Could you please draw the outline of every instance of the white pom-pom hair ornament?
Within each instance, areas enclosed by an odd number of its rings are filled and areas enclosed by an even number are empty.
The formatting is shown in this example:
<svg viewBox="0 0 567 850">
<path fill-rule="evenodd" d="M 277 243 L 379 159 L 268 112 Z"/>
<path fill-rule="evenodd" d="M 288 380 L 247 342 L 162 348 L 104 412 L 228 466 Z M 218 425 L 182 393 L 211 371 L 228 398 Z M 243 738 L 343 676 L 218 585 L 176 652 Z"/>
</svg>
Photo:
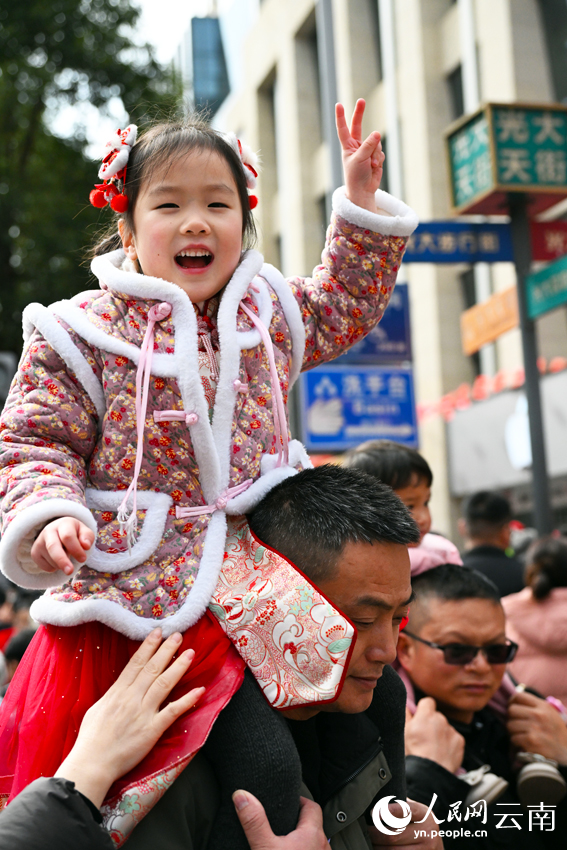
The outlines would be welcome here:
<svg viewBox="0 0 567 850">
<path fill-rule="evenodd" d="M 101 180 L 107 180 L 117 175 L 127 164 L 129 157 L 130 151 L 135 143 L 137 135 L 137 129 L 136 125 L 130 125 L 124 130 L 118 130 L 111 137 L 106 144 L 104 150 L 102 164 L 99 170 L 98 175 Z"/>
<path fill-rule="evenodd" d="M 258 158 L 249 146 L 239 140 L 233 132 L 229 132 L 223 136 L 227 142 L 234 150 L 237 153 L 242 164 L 248 190 L 253 192 L 256 187 L 259 167 Z M 254 194 L 249 194 L 250 207 L 254 209 L 259 201 Z"/>
<path fill-rule="evenodd" d="M 89 198 L 92 205 L 98 208 L 103 208 L 108 203 L 113 210 L 119 213 L 127 212 L 128 204 L 128 199 L 124 193 L 127 165 L 131 149 L 135 143 L 137 135 L 137 126 L 132 124 L 124 130 L 118 129 L 107 142 L 104 149 L 102 163 L 98 173 L 99 178 L 103 180 L 103 184 L 97 184 L 90 193 Z"/>
</svg>

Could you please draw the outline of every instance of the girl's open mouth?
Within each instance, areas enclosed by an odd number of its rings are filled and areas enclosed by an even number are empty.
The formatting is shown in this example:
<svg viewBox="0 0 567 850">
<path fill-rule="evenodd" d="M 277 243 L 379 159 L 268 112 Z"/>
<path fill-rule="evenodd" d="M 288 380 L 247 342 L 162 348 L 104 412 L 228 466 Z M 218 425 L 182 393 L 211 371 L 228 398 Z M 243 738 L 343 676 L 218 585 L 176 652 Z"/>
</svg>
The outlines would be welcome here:
<svg viewBox="0 0 567 850">
<path fill-rule="evenodd" d="M 185 269 L 202 269 L 207 267 L 213 260 L 213 255 L 203 250 L 197 249 L 189 251 L 186 250 L 181 252 L 175 256 L 175 261 L 178 266 Z"/>
</svg>

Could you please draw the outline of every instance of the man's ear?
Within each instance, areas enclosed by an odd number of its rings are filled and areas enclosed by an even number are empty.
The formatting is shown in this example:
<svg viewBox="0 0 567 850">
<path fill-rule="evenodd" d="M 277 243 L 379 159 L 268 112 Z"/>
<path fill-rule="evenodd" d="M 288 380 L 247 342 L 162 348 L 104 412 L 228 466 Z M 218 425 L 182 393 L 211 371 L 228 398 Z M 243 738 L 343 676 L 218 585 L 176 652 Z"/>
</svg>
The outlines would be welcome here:
<svg viewBox="0 0 567 850">
<path fill-rule="evenodd" d="M 121 218 L 118 222 L 118 228 L 124 251 L 127 257 L 132 261 L 137 261 L 137 252 L 135 246 L 134 236 L 131 230 L 126 224 L 125 220 Z"/>
<path fill-rule="evenodd" d="M 468 533 L 466 521 L 464 518 L 458 518 L 458 531 L 463 540 L 467 540 L 469 536 Z"/>
<path fill-rule="evenodd" d="M 506 523 L 501 529 L 498 535 L 498 539 L 499 543 L 503 549 L 507 549 L 510 545 L 511 531 L 510 524 Z"/>
<path fill-rule="evenodd" d="M 397 649 L 397 657 L 400 665 L 410 673 L 413 666 L 414 646 L 411 639 L 401 631 L 399 634 Z"/>
</svg>

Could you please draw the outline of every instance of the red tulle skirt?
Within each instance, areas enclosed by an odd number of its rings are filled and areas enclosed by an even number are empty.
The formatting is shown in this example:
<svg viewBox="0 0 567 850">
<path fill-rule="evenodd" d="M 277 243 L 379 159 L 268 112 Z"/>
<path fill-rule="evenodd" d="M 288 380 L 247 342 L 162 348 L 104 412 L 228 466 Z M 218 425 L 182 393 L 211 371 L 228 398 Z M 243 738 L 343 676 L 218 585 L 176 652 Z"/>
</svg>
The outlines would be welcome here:
<svg viewBox="0 0 567 850">
<path fill-rule="evenodd" d="M 41 776 L 52 776 L 73 747 L 84 714 L 112 685 L 140 644 L 96 621 L 72 627 L 43 626 L 39 628 L 18 668 L 0 708 L 0 797 L 11 799 L 32 781 Z M 244 663 L 212 615 L 208 611 L 197 624 L 185 632 L 179 652 L 192 647 L 196 654 L 191 666 L 168 698 L 173 701 L 194 687 L 205 686 L 206 690 L 195 708 L 174 722 L 142 762 L 113 785 L 107 795 L 109 800 L 133 783 L 164 770 L 197 752 L 204 743 L 217 716 L 241 684 L 244 672 Z"/>
</svg>

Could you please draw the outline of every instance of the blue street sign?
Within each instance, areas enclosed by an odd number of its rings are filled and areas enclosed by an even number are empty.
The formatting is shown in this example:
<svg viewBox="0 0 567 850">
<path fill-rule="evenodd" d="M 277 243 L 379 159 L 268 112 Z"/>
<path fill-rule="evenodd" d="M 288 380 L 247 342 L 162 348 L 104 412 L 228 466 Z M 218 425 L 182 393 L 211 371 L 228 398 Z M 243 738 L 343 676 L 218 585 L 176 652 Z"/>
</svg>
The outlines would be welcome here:
<svg viewBox="0 0 567 850">
<path fill-rule="evenodd" d="M 510 224 L 500 224 L 471 223 L 452 220 L 420 223 L 410 238 L 403 259 L 404 263 L 420 262 L 437 263 L 513 262 L 513 257 Z"/>
<path fill-rule="evenodd" d="M 414 448 L 418 445 L 417 421 L 415 406 L 412 369 L 408 367 L 330 366 L 323 365 L 301 375 L 301 402 L 303 441 L 309 451 L 342 451 L 371 439 L 390 439 Z"/>
<path fill-rule="evenodd" d="M 412 361 L 408 285 L 404 283 L 397 283 L 386 310 L 381 321 L 370 333 L 334 362 L 338 365 L 353 364 L 375 364 L 379 362 L 391 362 Z"/>
</svg>

